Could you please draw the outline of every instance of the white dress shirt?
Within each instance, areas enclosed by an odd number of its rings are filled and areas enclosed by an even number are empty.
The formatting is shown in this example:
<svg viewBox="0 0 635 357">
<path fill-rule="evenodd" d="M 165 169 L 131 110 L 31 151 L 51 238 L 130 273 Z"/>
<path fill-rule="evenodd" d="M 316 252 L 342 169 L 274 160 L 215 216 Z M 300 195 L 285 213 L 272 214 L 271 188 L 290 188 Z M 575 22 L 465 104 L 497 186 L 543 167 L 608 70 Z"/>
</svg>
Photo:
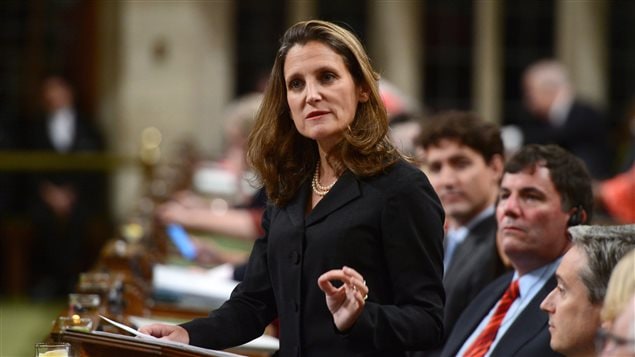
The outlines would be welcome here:
<svg viewBox="0 0 635 357">
<path fill-rule="evenodd" d="M 75 114 L 71 108 L 64 108 L 56 111 L 48 118 L 48 133 L 54 148 L 59 152 L 66 152 L 70 150 L 75 134 Z"/>
<path fill-rule="evenodd" d="M 542 267 L 528 273 L 520 277 L 518 277 L 518 272 L 514 272 L 512 281 L 518 279 L 520 294 L 518 298 L 513 302 L 503 320 L 494 340 L 485 356 L 488 357 L 495 348 L 498 343 L 515 320 L 543 287 L 555 272 L 561 261 L 561 257 Z M 486 326 L 497 307 L 499 303 L 496 303 L 465 342 L 457 355 L 461 357 Z"/>
<path fill-rule="evenodd" d="M 569 94 L 561 93 L 555 98 L 554 102 L 550 108 L 548 115 L 549 123 L 554 127 L 560 127 L 564 125 L 566 121 L 573 104 L 573 99 Z"/>
</svg>

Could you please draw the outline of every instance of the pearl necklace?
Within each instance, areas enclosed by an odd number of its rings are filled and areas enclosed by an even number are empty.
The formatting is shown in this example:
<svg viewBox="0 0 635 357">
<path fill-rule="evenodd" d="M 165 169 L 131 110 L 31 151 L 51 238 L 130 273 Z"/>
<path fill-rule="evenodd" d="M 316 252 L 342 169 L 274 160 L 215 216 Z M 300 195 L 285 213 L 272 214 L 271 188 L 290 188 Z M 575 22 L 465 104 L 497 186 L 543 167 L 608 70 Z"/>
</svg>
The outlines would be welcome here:
<svg viewBox="0 0 635 357">
<path fill-rule="evenodd" d="M 326 195 L 335 184 L 337 182 L 337 178 L 332 184 L 326 186 L 322 186 L 319 182 L 319 175 L 320 161 L 318 160 L 314 174 L 312 180 L 312 189 L 314 193 L 322 197 Z"/>
</svg>

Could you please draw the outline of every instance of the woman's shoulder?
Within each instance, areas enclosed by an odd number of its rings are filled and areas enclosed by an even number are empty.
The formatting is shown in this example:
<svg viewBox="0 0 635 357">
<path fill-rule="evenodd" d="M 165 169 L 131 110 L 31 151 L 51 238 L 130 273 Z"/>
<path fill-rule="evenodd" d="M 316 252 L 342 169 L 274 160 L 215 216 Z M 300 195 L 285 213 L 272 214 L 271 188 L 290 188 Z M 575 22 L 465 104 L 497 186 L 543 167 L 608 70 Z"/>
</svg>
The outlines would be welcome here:
<svg viewBox="0 0 635 357">
<path fill-rule="evenodd" d="M 400 159 L 376 175 L 367 179 L 366 182 L 370 185 L 377 187 L 385 187 L 396 188 L 407 185 L 411 185 L 417 182 L 429 184 L 428 180 L 424 173 L 417 167 L 413 164 L 403 159 Z"/>
<path fill-rule="evenodd" d="M 396 161 L 396 162 L 389 166 L 382 172 L 378 176 L 378 178 L 385 177 L 399 177 L 403 178 L 412 177 L 425 177 L 425 174 L 421 170 L 412 163 L 404 159 L 400 159 Z"/>
</svg>

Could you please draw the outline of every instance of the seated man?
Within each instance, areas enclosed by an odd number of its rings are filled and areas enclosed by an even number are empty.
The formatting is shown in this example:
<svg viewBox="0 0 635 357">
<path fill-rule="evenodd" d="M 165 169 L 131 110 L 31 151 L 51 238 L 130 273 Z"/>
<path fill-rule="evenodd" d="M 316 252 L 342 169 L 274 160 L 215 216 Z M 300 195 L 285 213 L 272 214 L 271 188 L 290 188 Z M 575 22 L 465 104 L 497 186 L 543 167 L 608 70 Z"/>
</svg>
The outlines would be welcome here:
<svg viewBox="0 0 635 357">
<path fill-rule="evenodd" d="M 611 272 L 619 260 L 628 252 L 635 247 L 635 225 L 626 226 L 577 226 L 569 229 L 573 244 L 572 248 L 563 256 L 562 261 L 556 272 L 557 287 L 545 298 L 540 307 L 549 314 L 549 329 L 551 336 L 550 345 L 553 350 L 568 356 L 596 356 L 594 338 L 596 331 L 600 326 L 600 314 Z"/>
<path fill-rule="evenodd" d="M 590 176 L 583 163 L 570 153 L 557 146 L 528 145 L 519 150 L 505 166 L 496 212 L 501 248 L 512 264 L 514 271 L 500 277 L 484 288 L 463 312 L 449 336 L 442 352 L 442 356 L 468 356 L 473 357 L 488 356 L 542 357 L 559 355 L 549 347 L 548 317 L 540 311 L 539 304 L 556 285 L 554 275 L 562 256 L 570 246 L 567 227 L 587 222 L 593 211 L 593 200 Z"/>
<path fill-rule="evenodd" d="M 494 205 L 498 196 L 499 184 L 502 174 L 504 162 L 503 155 L 504 150 L 499 128 L 495 124 L 482 120 L 476 114 L 460 111 L 447 111 L 429 118 L 419 138 L 419 144 L 425 151 L 425 170 L 442 203 L 448 219 L 452 222 L 445 237 L 444 274 L 444 286 L 446 293 L 446 302 L 444 310 L 444 328 L 449 332 L 464 309 L 475 296 L 488 284 L 506 271 L 496 246 L 496 222 Z"/>
<path fill-rule="evenodd" d="M 561 63 L 550 59 L 545 59 L 534 63 L 527 68 L 523 75 L 523 86 L 524 102 L 532 118 L 522 123 L 525 144 L 557 144 L 582 159 L 585 163 L 592 177 L 596 179 L 603 179 L 611 176 L 611 159 L 614 148 L 610 146 L 607 123 L 603 113 L 587 103 L 576 95 L 574 86 L 569 78 L 566 67 Z"/>
</svg>

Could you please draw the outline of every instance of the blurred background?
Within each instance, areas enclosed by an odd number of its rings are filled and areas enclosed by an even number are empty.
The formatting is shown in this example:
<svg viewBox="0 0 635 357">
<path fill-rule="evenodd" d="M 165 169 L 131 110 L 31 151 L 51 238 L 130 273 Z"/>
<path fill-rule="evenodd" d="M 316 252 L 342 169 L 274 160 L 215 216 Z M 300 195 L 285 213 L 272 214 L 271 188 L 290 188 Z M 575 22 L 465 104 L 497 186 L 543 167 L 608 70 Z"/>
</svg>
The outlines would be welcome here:
<svg viewBox="0 0 635 357">
<path fill-rule="evenodd" d="M 76 203 L 87 197 L 78 219 L 69 212 L 65 229 L 82 225 L 83 248 L 66 247 L 60 253 L 60 259 L 76 261 L 77 269 L 88 268 L 103 245 L 142 203 L 147 190 L 162 191 L 150 177 L 162 163 L 181 160 L 192 152 L 211 159 L 220 156 L 228 141 L 223 125 L 227 107 L 237 98 L 263 89 L 283 30 L 299 20 L 316 18 L 333 21 L 350 29 L 360 37 L 382 77 L 391 83 L 403 96 L 415 101 L 422 117 L 443 109 L 471 110 L 500 125 L 521 125 L 528 115 L 523 107 L 522 74 L 529 64 L 544 58 L 555 58 L 565 65 L 578 96 L 602 111 L 614 148 L 607 160 L 616 174 L 632 140 L 627 125 L 634 112 L 635 84 L 635 0 L 621 0 L 264 0 L 1 0 L 0 5 L 0 220 L 1 245 L 0 304 L 0 355 L 10 357 L 9 340 L 16 344 L 29 333 L 12 336 L 10 324 L 17 320 L 30 321 L 20 330 L 44 334 L 50 327 L 49 309 L 54 315 L 59 306 L 45 298 L 46 282 L 38 281 L 38 271 L 47 268 L 32 251 L 59 248 L 41 246 L 38 236 L 54 234 L 37 212 L 36 196 L 54 195 L 38 183 L 46 174 L 50 183 L 72 173 L 82 183 L 65 198 Z M 50 150 L 37 145 L 38 121 L 50 108 L 45 86 L 51 78 L 63 78 L 62 88 L 70 90 L 73 107 L 92 132 L 90 148 L 74 154 L 72 149 Z"/>
</svg>

